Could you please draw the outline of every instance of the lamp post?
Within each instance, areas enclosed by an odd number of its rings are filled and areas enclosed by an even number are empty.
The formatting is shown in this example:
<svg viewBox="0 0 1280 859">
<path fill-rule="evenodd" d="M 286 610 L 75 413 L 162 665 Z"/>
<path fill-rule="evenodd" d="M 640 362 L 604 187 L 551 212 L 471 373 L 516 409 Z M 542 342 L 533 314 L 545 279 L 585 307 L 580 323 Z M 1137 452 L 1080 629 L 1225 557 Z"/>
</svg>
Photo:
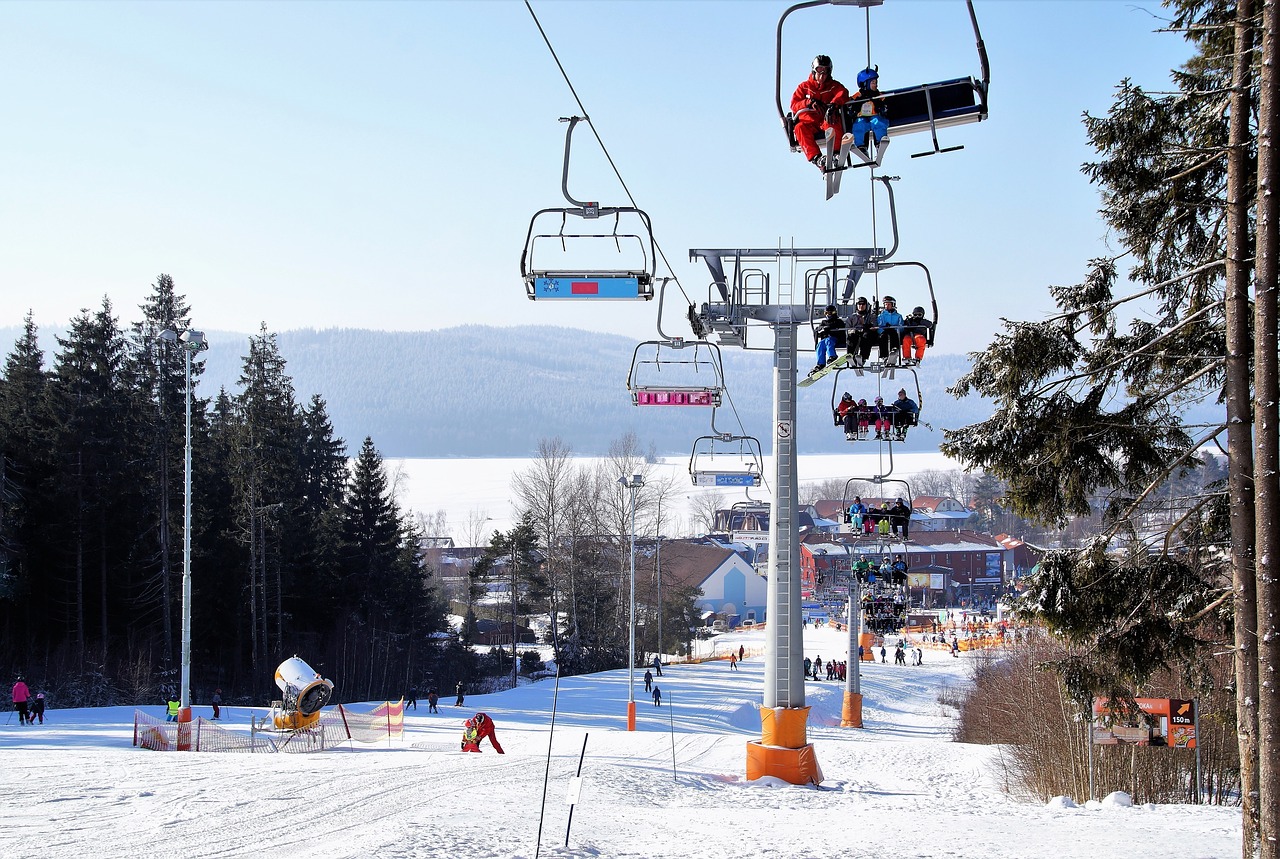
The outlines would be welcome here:
<svg viewBox="0 0 1280 859">
<path fill-rule="evenodd" d="M 630 598 L 628 688 L 627 727 L 628 731 L 634 731 L 636 718 L 634 692 L 635 646 L 635 545 L 636 491 L 645 485 L 641 474 L 633 474 L 629 481 L 625 476 L 618 479 L 619 484 L 630 491 L 631 520 L 630 535 Z"/>
<path fill-rule="evenodd" d="M 518 634 L 517 619 L 517 611 L 518 607 L 517 590 L 518 584 L 517 577 L 518 573 L 517 566 L 518 545 L 513 533 L 511 544 L 511 594 L 512 628 L 512 689 L 518 688 L 518 669 L 519 665 L 517 653 L 517 638 Z"/>
<path fill-rule="evenodd" d="M 207 349 L 208 345 L 204 333 L 190 329 L 180 333 L 171 328 L 160 332 L 159 339 L 182 349 L 184 356 L 185 382 L 184 509 L 183 544 L 182 636 L 181 643 L 180 706 L 178 721 L 184 723 L 191 721 L 190 674 L 191 624 L 191 523 L 192 455 L 191 420 L 192 402 L 191 364 L 193 355 Z M 179 748 L 183 746 L 181 730 L 179 736 Z"/>
</svg>

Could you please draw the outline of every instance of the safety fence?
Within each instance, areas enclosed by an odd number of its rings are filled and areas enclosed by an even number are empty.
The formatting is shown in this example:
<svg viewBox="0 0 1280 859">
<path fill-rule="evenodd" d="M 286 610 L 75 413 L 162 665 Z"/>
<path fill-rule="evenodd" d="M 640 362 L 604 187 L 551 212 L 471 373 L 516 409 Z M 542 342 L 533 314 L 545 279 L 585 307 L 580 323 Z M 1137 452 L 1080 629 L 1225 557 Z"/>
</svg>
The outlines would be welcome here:
<svg viewBox="0 0 1280 859">
<path fill-rule="evenodd" d="M 270 714 L 251 721 L 249 732 L 232 729 L 199 717 L 189 722 L 170 722 L 136 710 L 134 716 L 133 745 L 150 750 L 237 753 L 300 753 L 320 751 L 338 746 L 345 741 L 368 743 L 402 737 L 404 728 L 404 703 L 402 699 L 399 703 L 384 702 L 368 713 L 356 713 L 340 704 L 333 708 L 322 710 L 318 719 L 304 730 L 282 731 L 274 729 Z"/>
</svg>

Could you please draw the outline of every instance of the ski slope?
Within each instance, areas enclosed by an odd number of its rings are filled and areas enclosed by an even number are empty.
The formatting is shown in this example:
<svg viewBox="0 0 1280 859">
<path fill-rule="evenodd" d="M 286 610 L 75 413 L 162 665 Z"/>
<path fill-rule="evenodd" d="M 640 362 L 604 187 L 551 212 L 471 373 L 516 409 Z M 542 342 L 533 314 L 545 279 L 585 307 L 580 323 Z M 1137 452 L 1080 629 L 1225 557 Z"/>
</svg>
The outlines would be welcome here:
<svg viewBox="0 0 1280 859">
<path fill-rule="evenodd" d="M 1128 807 L 1115 802 L 1024 801 L 1001 792 L 998 749 L 951 742 L 954 710 L 938 701 L 966 683 L 970 657 L 926 650 L 924 666 L 864 665 L 864 730 L 839 728 L 842 683 L 809 682 L 810 731 L 826 779 L 820 789 L 744 779 L 746 741 L 759 738 L 763 662 L 764 632 L 723 635 L 720 651 L 743 642 L 749 656 L 736 673 L 724 661 L 667 667 L 659 679 L 665 704 L 655 709 L 636 671 L 637 732 L 625 731 L 626 670 L 562 679 L 552 734 L 553 679 L 486 696 L 468 696 L 464 709 L 442 699 L 439 715 L 410 710 L 403 739 L 309 754 L 195 754 L 152 752 L 131 747 L 133 707 L 48 711 L 44 726 L 0 728 L 0 855 L 3 859 L 95 857 L 257 857 L 424 859 L 535 857 L 866 857 L 870 859 L 1102 859 L 1140 854 L 1175 859 L 1239 856 L 1240 814 L 1236 808 L 1179 805 Z M 505 755 L 457 752 L 462 721 L 480 709 L 493 716 Z M 805 630 L 807 655 L 845 659 L 846 635 L 826 630 Z M 569 809 L 565 799 L 585 743 L 583 779 L 566 846 Z M 249 709 L 224 708 L 224 726 L 248 730 Z"/>
</svg>

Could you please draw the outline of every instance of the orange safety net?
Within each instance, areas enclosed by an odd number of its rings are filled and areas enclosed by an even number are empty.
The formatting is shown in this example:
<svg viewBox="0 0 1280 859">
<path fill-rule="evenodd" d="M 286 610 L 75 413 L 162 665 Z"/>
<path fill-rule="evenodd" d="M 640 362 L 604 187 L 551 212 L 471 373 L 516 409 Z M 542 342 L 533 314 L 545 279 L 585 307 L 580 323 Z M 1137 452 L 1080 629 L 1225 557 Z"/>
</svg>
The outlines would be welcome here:
<svg viewBox="0 0 1280 859">
<path fill-rule="evenodd" d="M 250 733 L 233 730 L 199 717 L 190 723 L 168 722 L 140 711 L 135 711 L 133 745 L 157 751 L 169 751 L 177 749 L 180 730 L 189 733 L 190 750 L 202 752 L 238 752 L 301 753 L 326 750 L 348 740 L 368 743 L 402 737 L 404 726 L 404 705 L 402 700 L 395 704 L 384 702 L 369 713 L 354 713 L 342 705 L 321 711 L 317 720 L 304 730 L 278 731 L 266 728 L 273 723 L 270 717 L 252 721 Z"/>
</svg>

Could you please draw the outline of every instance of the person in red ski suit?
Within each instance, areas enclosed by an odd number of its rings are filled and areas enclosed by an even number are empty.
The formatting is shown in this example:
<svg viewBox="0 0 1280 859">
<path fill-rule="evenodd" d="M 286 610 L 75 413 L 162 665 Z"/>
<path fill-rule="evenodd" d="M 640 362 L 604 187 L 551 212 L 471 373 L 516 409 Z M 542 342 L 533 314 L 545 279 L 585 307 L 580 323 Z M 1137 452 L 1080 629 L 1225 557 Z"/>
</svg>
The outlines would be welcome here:
<svg viewBox="0 0 1280 859">
<path fill-rule="evenodd" d="M 462 751 L 479 753 L 481 750 L 479 746 L 480 742 L 487 737 L 495 750 L 500 754 L 506 754 L 497 740 L 493 721 L 484 712 L 480 712 L 465 722 L 461 747 Z"/>
<path fill-rule="evenodd" d="M 791 110 L 795 117 L 794 134 L 805 158 L 822 169 L 826 168 L 816 140 L 820 132 L 828 129 L 833 133 L 837 149 L 844 132 L 840 111 L 829 109 L 848 102 L 849 94 L 845 86 L 831 77 L 832 65 L 830 57 L 819 54 L 813 61 L 811 75 L 797 87 L 791 101 Z"/>
</svg>

